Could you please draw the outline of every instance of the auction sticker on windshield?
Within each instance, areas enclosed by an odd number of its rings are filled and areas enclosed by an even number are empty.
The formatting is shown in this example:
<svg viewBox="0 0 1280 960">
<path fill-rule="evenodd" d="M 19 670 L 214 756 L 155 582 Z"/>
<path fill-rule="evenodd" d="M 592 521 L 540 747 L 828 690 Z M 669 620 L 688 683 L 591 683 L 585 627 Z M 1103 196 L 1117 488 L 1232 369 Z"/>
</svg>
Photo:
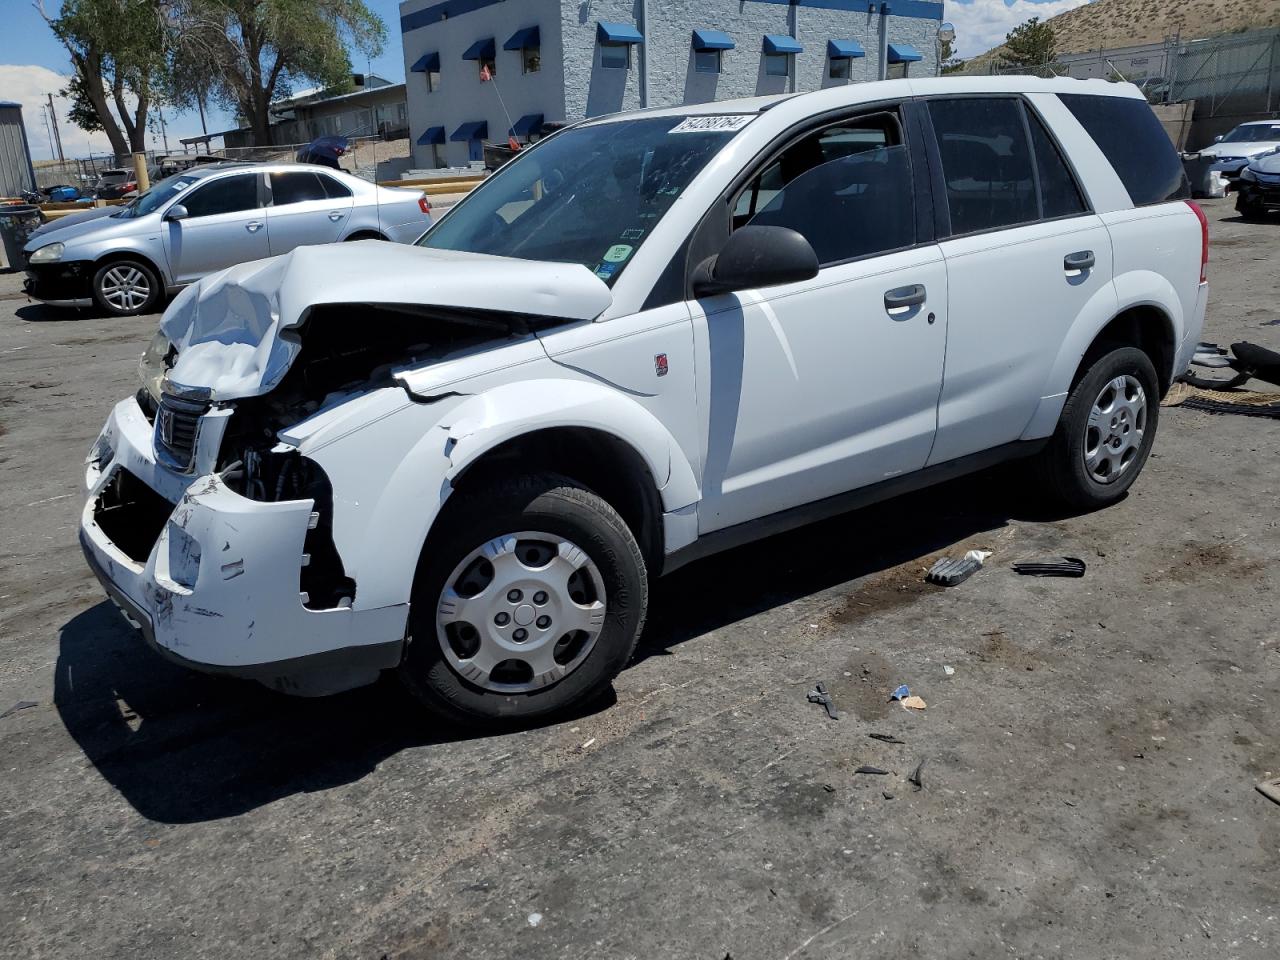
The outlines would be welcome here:
<svg viewBox="0 0 1280 960">
<path fill-rule="evenodd" d="M 669 133 L 716 132 L 732 132 L 741 130 L 753 120 L 756 115 L 748 114 L 746 115 L 712 115 L 687 117 L 680 123 L 669 131 Z"/>
</svg>

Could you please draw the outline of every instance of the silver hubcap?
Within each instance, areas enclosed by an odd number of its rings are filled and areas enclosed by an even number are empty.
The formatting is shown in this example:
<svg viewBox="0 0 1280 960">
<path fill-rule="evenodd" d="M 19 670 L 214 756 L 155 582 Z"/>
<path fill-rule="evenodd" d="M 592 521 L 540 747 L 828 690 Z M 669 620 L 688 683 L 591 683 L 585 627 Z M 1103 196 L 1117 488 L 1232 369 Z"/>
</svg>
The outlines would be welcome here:
<svg viewBox="0 0 1280 960">
<path fill-rule="evenodd" d="M 1093 405 L 1086 428 L 1083 454 L 1086 470 L 1097 483 L 1112 484 L 1126 472 L 1137 458 L 1144 438 L 1147 418 L 1147 400 L 1142 386 L 1134 376 L 1122 375 L 1108 382 L 1101 390 Z"/>
<path fill-rule="evenodd" d="M 150 284 L 146 275 L 140 269 L 127 265 L 121 265 L 110 268 L 104 275 L 101 282 L 101 293 L 104 300 L 114 307 L 121 310 L 134 310 L 144 305 L 150 296 Z"/>
<path fill-rule="evenodd" d="M 586 659 L 603 628 L 607 601 L 602 575 L 584 550 L 562 537 L 542 532 L 527 531 L 508 534 L 485 543 L 462 559 L 447 579 L 437 606 L 437 635 L 446 659 L 459 674 L 478 687 L 501 693 L 529 692 L 563 679 Z"/>
</svg>

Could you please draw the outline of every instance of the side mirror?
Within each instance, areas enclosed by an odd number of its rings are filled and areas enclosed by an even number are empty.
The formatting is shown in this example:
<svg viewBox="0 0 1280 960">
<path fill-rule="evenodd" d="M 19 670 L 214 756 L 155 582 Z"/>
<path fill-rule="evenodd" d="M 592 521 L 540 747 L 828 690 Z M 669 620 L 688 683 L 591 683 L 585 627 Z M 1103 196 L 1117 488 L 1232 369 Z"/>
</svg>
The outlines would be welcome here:
<svg viewBox="0 0 1280 960">
<path fill-rule="evenodd" d="M 705 260 L 695 268 L 692 280 L 693 292 L 698 297 L 801 281 L 815 277 L 819 271 L 816 253 L 804 236 L 792 229 L 778 226 L 747 225 L 734 232 L 718 255 Z"/>
<path fill-rule="evenodd" d="M 174 204 L 165 212 L 164 219 L 167 221 L 179 221 L 187 218 L 189 215 L 187 208 L 181 204 Z"/>
<path fill-rule="evenodd" d="M 1223 141 L 1223 135 L 1218 135 L 1213 138 L 1213 143 L 1217 143 Z"/>
</svg>

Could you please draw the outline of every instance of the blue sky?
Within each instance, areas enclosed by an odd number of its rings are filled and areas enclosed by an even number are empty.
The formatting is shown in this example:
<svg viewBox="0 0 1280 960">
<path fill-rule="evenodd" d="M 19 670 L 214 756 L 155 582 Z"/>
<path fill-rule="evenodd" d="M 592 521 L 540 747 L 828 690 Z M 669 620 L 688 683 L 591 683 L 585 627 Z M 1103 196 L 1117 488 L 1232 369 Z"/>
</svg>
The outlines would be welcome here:
<svg viewBox="0 0 1280 960">
<path fill-rule="evenodd" d="M 29 0 L 4 0 L 5 28 L 0 34 L 0 98 L 22 102 L 34 159 L 44 159 L 53 155 L 39 105 L 47 93 L 57 94 L 71 68 L 65 52 Z M 1036 14 L 1046 17 L 1080 5 L 1087 0 L 945 0 L 946 17 L 957 26 L 957 53 L 969 57 L 999 43 L 1014 25 Z M 367 67 L 395 82 L 405 78 L 398 23 L 398 0 L 365 0 L 387 25 L 388 37 L 383 54 L 370 64 L 353 63 L 354 70 L 364 71 Z M 88 135 L 65 122 L 66 102 L 55 99 L 55 109 L 59 115 L 64 150 L 70 157 L 105 151 L 107 140 L 102 134 Z M 165 115 L 171 149 L 179 149 L 177 139 L 200 133 L 199 117 L 194 112 Z M 228 112 L 216 109 L 207 117 L 209 131 L 225 130 L 234 124 Z M 48 9 L 57 11 L 60 0 L 45 0 Z"/>
</svg>

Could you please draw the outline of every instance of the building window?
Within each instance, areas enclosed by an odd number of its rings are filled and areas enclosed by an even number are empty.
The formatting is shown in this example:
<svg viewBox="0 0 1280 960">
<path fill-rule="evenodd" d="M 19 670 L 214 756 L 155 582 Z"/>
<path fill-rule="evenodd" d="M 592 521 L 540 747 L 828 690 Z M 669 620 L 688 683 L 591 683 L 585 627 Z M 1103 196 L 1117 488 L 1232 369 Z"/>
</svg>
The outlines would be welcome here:
<svg viewBox="0 0 1280 960">
<path fill-rule="evenodd" d="M 851 68 L 852 60 L 849 58 L 840 57 L 830 59 L 829 76 L 832 79 L 838 79 L 849 80 L 851 77 Z"/>
<path fill-rule="evenodd" d="M 493 56 L 483 56 L 478 59 L 479 69 L 479 76 L 482 81 L 492 79 L 496 74 L 496 58 Z"/>
<path fill-rule="evenodd" d="M 439 88 L 440 82 L 440 73 L 437 71 L 428 71 L 425 75 L 426 76 L 427 92 L 433 92 Z"/>
<path fill-rule="evenodd" d="M 631 48 L 629 44 L 600 44 L 600 67 L 606 69 L 618 69 L 629 70 L 631 66 Z"/>
<path fill-rule="evenodd" d="M 886 76 L 889 79 L 898 79 L 907 77 L 909 64 L 905 62 L 888 64 Z"/>
<path fill-rule="evenodd" d="M 699 73 L 709 73 L 718 74 L 722 72 L 722 49 L 706 49 L 704 50 L 696 50 L 694 54 L 695 66 L 695 71 Z"/>
<path fill-rule="evenodd" d="M 523 47 L 521 53 L 522 57 L 523 69 L 524 74 L 536 73 L 540 71 L 540 46 L 536 47 Z"/>
<path fill-rule="evenodd" d="M 790 75 L 790 55 L 786 54 L 765 54 L 765 72 L 767 76 L 786 77 Z"/>
</svg>

